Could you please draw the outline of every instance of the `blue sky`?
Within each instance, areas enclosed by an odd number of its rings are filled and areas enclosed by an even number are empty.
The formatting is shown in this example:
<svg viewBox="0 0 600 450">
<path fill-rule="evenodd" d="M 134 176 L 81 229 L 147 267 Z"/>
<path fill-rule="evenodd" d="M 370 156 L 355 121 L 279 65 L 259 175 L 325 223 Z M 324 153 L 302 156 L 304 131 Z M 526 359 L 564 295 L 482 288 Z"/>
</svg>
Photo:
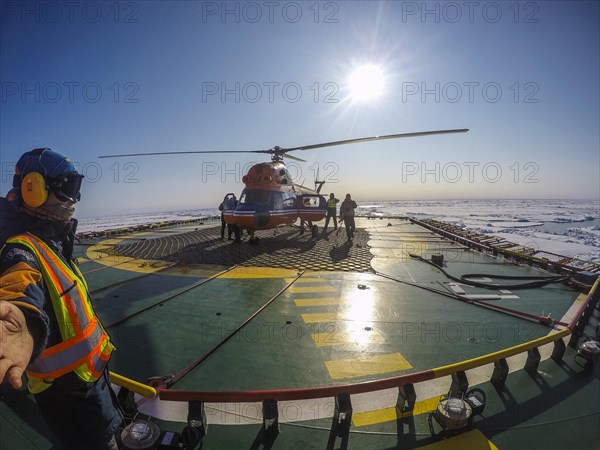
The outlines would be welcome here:
<svg viewBox="0 0 600 450">
<path fill-rule="evenodd" d="M 378 142 L 294 153 L 307 163 L 289 162 L 291 173 L 310 186 L 317 172 L 328 181 L 323 190 L 341 196 L 350 191 L 357 200 L 473 198 L 600 198 L 600 94 L 600 15 L 598 2 L 160 2 L 1 2 L 0 76 L 1 80 L 0 126 L 1 194 L 10 190 L 14 163 L 22 152 L 43 145 L 71 156 L 86 176 L 78 216 L 87 217 L 126 213 L 200 208 L 218 205 L 226 192 L 241 192 L 244 167 L 266 159 L 260 155 L 180 155 L 141 158 L 97 159 L 100 154 L 196 150 L 258 150 L 278 145 L 286 147 L 367 136 L 440 129 L 470 128 L 470 133 Z M 384 83 L 380 97 L 355 101 L 347 79 L 356 68 L 370 64 L 380 68 Z"/>
</svg>

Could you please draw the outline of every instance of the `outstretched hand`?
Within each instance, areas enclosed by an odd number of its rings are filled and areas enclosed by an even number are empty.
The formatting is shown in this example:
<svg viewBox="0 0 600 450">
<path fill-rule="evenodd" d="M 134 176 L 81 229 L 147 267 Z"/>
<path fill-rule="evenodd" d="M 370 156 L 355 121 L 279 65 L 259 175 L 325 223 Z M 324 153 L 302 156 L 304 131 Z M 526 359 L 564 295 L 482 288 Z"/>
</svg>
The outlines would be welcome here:
<svg viewBox="0 0 600 450">
<path fill-rule="evenodd" d="M 18 389 L 22 386 L 22 375 L 30 360 L 33 350 L 34 343 L 33 338 L 27 326 L 24 314 L 18 307 L 11 303 L 6 301 L 0 301 L 0 381 L 2 383 L 6 377 L 13 388 Z"/>
</svg>

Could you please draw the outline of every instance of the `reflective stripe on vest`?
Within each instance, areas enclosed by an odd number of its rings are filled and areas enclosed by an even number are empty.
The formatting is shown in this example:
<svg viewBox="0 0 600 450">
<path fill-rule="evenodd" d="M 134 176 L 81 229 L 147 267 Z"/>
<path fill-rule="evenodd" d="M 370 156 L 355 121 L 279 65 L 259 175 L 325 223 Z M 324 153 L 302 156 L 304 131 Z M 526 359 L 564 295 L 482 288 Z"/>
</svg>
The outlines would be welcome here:
<svg viewBox="0 0 600 450">
<path fill-rule="evenodd" d="M 336 199 L 328 199 L 327 202 L 327 208 L 335 208 L 336 206 Z"/>
<path fill-rule="evenodd" d="M 29 377 L 44 379 L 54 379 L 73 371 L 84 381 L 93 381 L 100 377 L 114 347 L 92 309 L 85 281 L 77 269 L 77 274 L 63 261 L 40 239 L 29 233 L 11 238 L 6 242 L 26 246 L 36 257 L 51 298 L 53 308 L 60 331 L 62 342 L 47 348 L 26 368 Z"/>
</svg>

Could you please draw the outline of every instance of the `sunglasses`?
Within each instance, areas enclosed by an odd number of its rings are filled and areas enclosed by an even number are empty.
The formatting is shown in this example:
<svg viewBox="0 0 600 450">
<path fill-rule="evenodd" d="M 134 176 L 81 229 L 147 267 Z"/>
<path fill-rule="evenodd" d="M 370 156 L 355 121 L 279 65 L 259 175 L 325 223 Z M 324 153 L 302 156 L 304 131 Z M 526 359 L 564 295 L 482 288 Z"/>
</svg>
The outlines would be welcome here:
<svg viewBox="0 0 600 450">
<path fill-rule="evenodd" d="M 77 173 L 70 173 L 64 175 L 59 178 L 56 178 L 49 180 L 49 188 L 60 201 L 65 201 L 76 202 L 80 200 L 81 196 L 80 189 L 84 176 Z"/>
</svg>

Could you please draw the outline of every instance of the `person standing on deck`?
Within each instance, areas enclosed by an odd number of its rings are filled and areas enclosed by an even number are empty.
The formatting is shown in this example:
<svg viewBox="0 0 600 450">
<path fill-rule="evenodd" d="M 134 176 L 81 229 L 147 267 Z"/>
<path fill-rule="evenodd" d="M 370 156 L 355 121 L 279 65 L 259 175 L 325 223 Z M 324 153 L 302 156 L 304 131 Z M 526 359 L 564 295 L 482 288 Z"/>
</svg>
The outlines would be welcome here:
<svg viewBox="0 0 600 450">
<path fill-rule="evenodd" d="M 334 193 L 331 193 L 329 198 L 327 201 L 327 213 L 326 220 L 324 228 L 324 232 L 327 228 L 330 220 L 333 217 L 334 229 L 337 230 L 336 207 L 336 206 L 340 199 L 335 198 Z"/>
<path fill-rule="evenodd" d="M 26 372 L 29 391 L 34 395 L 41 413 L 55 436 L 66 449 L 117 450 L 116 434 L 122 422 L 122 415 L 108 379 L 108 363 L 114 347 L 93 309 L 86 282 L 72 257 L 77 220 L 73 219 L 74 206 L 80 199 L 80 189 L 83 177 L 68 158 L 47 148 L 38 148 L 23 154 L 16 165 L 13 187 L 6 199 L 0 197 L 0 334 L 0 382 L 6 380 L 15 389 L 22 387 L 22 374 Z"/>
<path fill-rule="evenodd" d="M 219 211 L 221 211 L 221 240 L 224 240 L 225 230 L 227 226 L 228 236 L 228 240 L 232 240 L 232 235 L 235 231 L 235 225 L 226 223 L 224 215 L 224 211 L 233 211 L 238 203 L 235 195 L 230 193 L 225 196 L 223 202 L 219 206 Z"/>
<path fill-rule="evenodd" d="M 344 224 L 346 228 L 347 237 L 347 241 L 351 242 L 354 237 L 355 225 L 355 210 L 357 207 L 356 201 L 353 201 L 350 194 L 346 194 L 345 200 L 342 203 L 340 209 L 340 219 L 344 221 Z"/>
<path fill-rule="evenodd" d="M 219 206 L 220 215 L 221 221 L 221 235 L 220 240 L 223 241 L 224 239 L 226 224 L 224 216 L 224 202 L 222 202 Z"/>
</svg>

